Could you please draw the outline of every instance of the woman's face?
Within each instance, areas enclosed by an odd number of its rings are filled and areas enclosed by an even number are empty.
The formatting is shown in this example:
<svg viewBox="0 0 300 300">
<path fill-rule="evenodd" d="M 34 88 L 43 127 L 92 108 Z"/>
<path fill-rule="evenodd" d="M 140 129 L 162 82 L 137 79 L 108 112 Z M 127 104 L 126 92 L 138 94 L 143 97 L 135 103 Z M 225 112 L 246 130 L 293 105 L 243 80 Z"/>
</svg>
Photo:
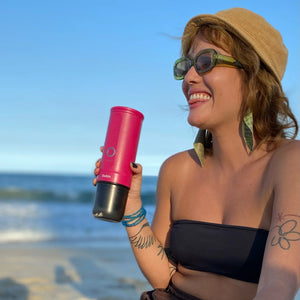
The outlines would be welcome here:
<svg viewBox="0 0 300 300">
<path fill-rule="evenodd" d="M 233 124 L 239 124 L 239 113 L 242 101 L 242 80 L 240 70 L 235 68 L 217 65 L 210 71 L 204 74 L 199 75 L 193 67 L 189 70 L 184 79 L 182 85 L 182 89 L 188 103 L 189 111 L 188 122 L 193 126 L 204 129 L 208 129 L 212 132 L 218 128 L 227 127 Z M 204 39 L 200 37 L 196 37 L 188 54 L 189 58 L 194 58 L 199 51 L 210 48 L 214 49 L 220 54 L 231 56 L 231 54 L 218 47 L 213 44 L 209 43 Z"/>
</svg>

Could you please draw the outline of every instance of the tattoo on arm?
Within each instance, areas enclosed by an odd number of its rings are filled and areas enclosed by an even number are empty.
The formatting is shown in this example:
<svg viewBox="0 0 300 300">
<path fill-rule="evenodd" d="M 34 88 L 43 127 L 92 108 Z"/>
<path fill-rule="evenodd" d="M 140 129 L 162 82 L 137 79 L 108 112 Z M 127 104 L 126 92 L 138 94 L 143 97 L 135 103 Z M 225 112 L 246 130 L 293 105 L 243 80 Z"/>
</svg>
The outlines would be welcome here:
<svg viewBox="0 0 300 300">
<path fill-rule="evenodd" d="M 163 247 L 161 247 L 163 246 L 159 244 L 158 247 L 159 251 L 157 255 L 157 256 L 161 256 L 161 259 L 162 261 L 165 255 L 165 251 Z"/>
<path fill-rule="evenodd" d="M 300 234 L 299 229 L 296 229 L 299 223 L 300 222 L 294 219 L 289 219 L 285 221 L 286 217 L 296 217 L 300 218 L 300 216 L 298 215 L 293 215 L 289 214 L 283 215 L 283 213 L 279 213 L 278 215 L 278 219 L 280 222 L 284 221 L 284 223 L 283 224 L 274 226 L 271 230 L 270 233 L 272 232 L 271 245 L 271 246 L 275 246 L 279 245 L 282 249 L 286 250 L 290 249 L 292 240 L 293 241 L 299 241 L 300 239 Z"/>
<path fill-rule="evenodd" d="M 140 249 L 145 249 L 150 247 L 154 244 L 156 240 L 152 233 L 146 236 L 143 236 L 141 233 L 144 228 L 150 226 L 148 222 L 144 224 L 143 224 L 139 231 L 134 235 L 129 237 L 130 242 L 133 246 L 134 247 Z M 158 244 L 157 249 L 158 247 L 158 251 L 157 256 L 160 256 L 161 260 L 163 260 L 165 256 L 165 251 L 162 245 L 160 244 Z"/>
<path fill-rule="evenodd" d="M 169 267 L 170 271 L 170 276 L 172 276 L 176 271 L 176 267 L 172 266 Z"/>
<path fill-rule="evenodd" d="M 277 219 L 280 223 L 281 222 L 285 221 L 286 217 L 294 217 L 298 218 L 296 217 L 300 218 L 300 216 L 295 214 L 284 214 L 281 212 L 282 213 L 278 213 L 277 215 Z"/>
<path fill-rule="evenodd" d="M 146 236 L 141 235 L 142 230 L 146 227 L 149 227 L 149 223 L 148 222 L 144 224 L 143 224 L 139 231 L 134 235 L 130 237 L 129 238 L 131 244 L 135 247 L 139 249 L 149 248 L 150 247 L 154 244 L 155 240 L 155 237 L 151 234 L 150 234 Z"/>
</svg>

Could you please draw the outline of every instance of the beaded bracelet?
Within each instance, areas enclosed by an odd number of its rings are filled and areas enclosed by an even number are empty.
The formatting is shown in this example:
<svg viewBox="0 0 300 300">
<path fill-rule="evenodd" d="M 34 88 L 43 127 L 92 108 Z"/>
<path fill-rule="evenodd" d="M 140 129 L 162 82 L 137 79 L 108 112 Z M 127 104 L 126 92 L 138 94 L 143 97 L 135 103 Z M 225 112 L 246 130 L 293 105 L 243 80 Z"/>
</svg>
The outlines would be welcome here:
<svg viewBox="0 0 300 300">
<path fill-rule="evenodd" d="M 146 214 L 146 210 L 142 206 L 138 211 L 130 215 L 126 215 L 123 217 L 122 224 L 126 227 L 130 227 L 135 226 L 142 222 L 145 218 Z"/>
</svg>

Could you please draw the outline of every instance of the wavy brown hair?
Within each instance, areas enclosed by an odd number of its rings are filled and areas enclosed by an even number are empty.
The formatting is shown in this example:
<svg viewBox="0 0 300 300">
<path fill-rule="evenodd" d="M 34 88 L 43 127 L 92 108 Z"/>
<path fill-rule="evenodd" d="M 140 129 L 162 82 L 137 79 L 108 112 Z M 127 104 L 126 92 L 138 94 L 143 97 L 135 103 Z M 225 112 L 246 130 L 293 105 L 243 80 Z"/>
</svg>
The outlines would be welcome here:
<svg viewBox="0 0 300 300">
<path fill-rule="evenodd" d="M 225 24 L 206 24 L 199 24 L 197 32 L 192 33 L 194 36 L 183 36 L 182 39 L 187 39 L 186 48 L 182 50 L 182 55 L 186 55 L 195 37 L 200 36 L 209 42 L 223 49 L 228 52 L 243 65 L 243 69 L 241 69 L 241 73 L 243 81 L 243 101 L 240 112 L 241 121 L 248 111 L 252 111 L 253 117 L 254 134 L 258 147 L 265 144 L 268 150 L 275 149 L 283 138 L 295 139 L 298 132 L 298 124 L 296 119 L 289 106 L 289 102 L 283 91 L 281 84 L 269 68 L 261 61 L 259 56 L 251 46 L 242 40 L 229 29 Z M 207 141 L 207 145 L 211 144 L 211 141 Z M 207 135 L 210 139 L 212 135 Z"/>
</svg>

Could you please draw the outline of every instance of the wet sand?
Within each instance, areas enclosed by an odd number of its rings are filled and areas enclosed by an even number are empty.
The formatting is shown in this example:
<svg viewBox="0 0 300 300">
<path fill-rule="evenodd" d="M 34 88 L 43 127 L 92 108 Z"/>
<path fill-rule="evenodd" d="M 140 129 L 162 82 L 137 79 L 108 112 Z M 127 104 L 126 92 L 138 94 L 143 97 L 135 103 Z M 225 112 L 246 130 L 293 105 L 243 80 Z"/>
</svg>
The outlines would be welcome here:
<svg viewBox="0 0 300 300">
<path fill-rule="evenodd" d="M 65 244 L 56 245 L 28 243 L 28 244 L 0 245 L 0 300 L 9 300 L 13 299 L 18 300 L 72 300 L 95 299 L 111 300 L 118 299 L 131 300 L 138 299 L 142 291 L 147 290 L 151 288 L 141 273 L 128 246 L 119 247 L 107 246 L 103 247 L 99 246 L 83 245 L 77 246 Z"/>
<path fill-rule="evenodd" d="M 142 291 L 151 289 L 151 287 L 147 282 L 140 271 L 132 254 L 129 246 L 114 247 L 112 244 L 103 246 L 89 244 L 78 245 L 63 243 L 58 245 L 38 243 L 21 243 L 12 245 L 0 245 L 0 300 L 97 300 L 138 300 Z M 300 300 L 300 292 L 299 292 L 294 300 Z"/>
</svg>

